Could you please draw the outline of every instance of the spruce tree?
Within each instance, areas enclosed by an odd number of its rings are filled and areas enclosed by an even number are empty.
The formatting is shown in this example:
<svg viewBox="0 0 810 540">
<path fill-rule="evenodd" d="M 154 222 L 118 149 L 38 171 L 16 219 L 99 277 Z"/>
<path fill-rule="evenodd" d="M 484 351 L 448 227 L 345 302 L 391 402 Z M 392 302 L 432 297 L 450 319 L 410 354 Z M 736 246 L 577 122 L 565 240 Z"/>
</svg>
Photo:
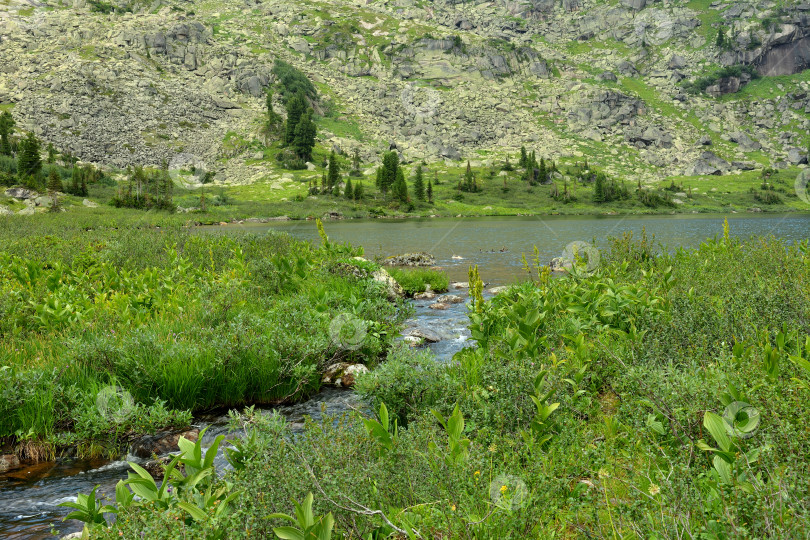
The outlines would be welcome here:
<svg viewBox="0 0 810 540">
<path fill-rule="evenodd" d="M 716 46 L 719 48 L 724 48 L 726 41 L 724 29 L 721 27 L 718 31 L 718 32 L 716 40 Z"/>
<path fill-rule="evenodd" d="M 475 179 L 471 169 L 471 165 L 468 159 L 463 185 L 463 191 L 473 192 L 475 189 L 475 184 L 474 186 Z"/>
<path fill-rule="evenodd" d="M 426 189 L 428 202 L 431 203 L 433 202 L 433 185 L 431 180 L 428 180 L 427 191 Z"/>
<path fill-rule="evenodd" d="M 52 165 L 55 161 L 56 157 L 56 151 L 52 143 L 49 142 L 47 148 L 47 163 Z"/>
<path fill-rule="evenodd" d="M 540 163 L 539 166 L 539 172 L 538 179 L 540 183 L 544 183 L 547 179 L 548 175 L 544 158 L 541 157 Z"/>
<path fill-rule="evenodd" d="M 357 182 L 359 183 L 355 186 L 353 195 L 355 201 L 362 201 L 362 200 L 364 196 L 364 190 L 362 182 Z"/>
<path fill-rule="evenodd" d="M 328 184 L 330 192 L 334 192 L 337 190 L 341 180 L 340 169 L 340 165 L 338 164 L 335 152 L 332 150 L 329 157 L 328 168 Z"/>
<path fill-rule="evenodd" d="M 375 182 L 375 186 L 376 186 L 378 190 L 384 193 L 383 186 L 383 180 L 382 182 L 384 172 L 382 166 L 380 166 L 377 170 Z"/>
<path fill-rule="evenodd" d="M 528 159 L 527 152 L 525 146 L 521 146 L 521 154 L 519 162 L 519 166 L 522 167 L 526 167 L 527 165 L 527 157 Z"/>
<path fill-rule="evenodd" d="M 47 190 L 54 192 L 63 192 L 64 190 L 62 183 L 61 177 L 54 168 L 51 168 L 49 173 L 47 185 Z"/>
<path fill-rule="evenodd" d="M 301 117 L 295 129 L 295 135 L 293 143 L 293 148 L 299 158 L 305 161 L 312 161 L 312 151 L 315 145 L 316 131 L 316 127 L 312 119 L 312 110 L 308 109 Z"/>
<path fill-rule="evenodd" d="M 604 182 L 605 178 L 602 173 L 597 173 L 594 188 L 594 202 L 601 203 L 606 201 L 605 186 Z"/>
<path fill-rule="evenodd" d="M 409 202 L 408 190 L 404 175 L 402 168 L 398 168 L 396 174 L 396 179 L 394 184 L 393 193 L 395 197 L 399 199 L 400 202 L 405 203 Z"/>
<path fill-rule="evenodd" d="M 71 178 L 71 182 L 70 193 L 77 196 L 81 194 L 79 180 L 80 170 L 74 165 L 72 169 Z"/>
<path fill-rule="evenodd" d="M 397 179 L 397 176 L 400 169 L 399 164 L 399 159 L 398 155 L 395 151 L 391 151 L 384 154 L 383 159 L 383 164 L 379 173 L 379 187 L 385 197 L 389 189 L 391 189 Z"/>
<path fill-rule="evenodd" d="M 9 111 L 5 111 L 0 114 L 0 155 L 11 156 L 11 147 L 9 139 L 10 135 L 13 133 L 15 122 Z"/>
<path fill-rule="evenodd" d="M 306 101 L 302 93 L 298 93 L 288 100 L 286 105 L 287 113 L 287 117 L 285 127 L 284 143 L 288 145 L 292 145 L 296 136 L 296 129 L 301 118 L 304 114 L 307 108 Z"/>
<path fill-rule="evenodd" d="M 82 173 L 81 177 L 80 196 L 84 197 L 88 196 L 89 193 L 88 188 L 86 182 L 86 175 Z"/>
<path fill-rule="evenodd" d="M 348 200 L 353 200 L 354 196 L 354 192 L 351 181 L 351 178 L 347 178 L 346 185 L 345 183 L 344 197 Z"/>
<path fill-rule="evenodd" d="M 29 133 L 20 143 L 20 149 L 18 155 L 18 173 L 21 178 L 29 176 L 35 177 L 40 172 L 42 165 L 40 154 L 40 142 L 33 133 Z"/>
<path fill-rule="evenodd" d="M 425 201 L 425 189 L 424 185 L 423 172 L 421 164 L 417 166 L 414 183 L 414 194 L 417 200 L 421 201 Z"/>
<path fill-rule="evenodd" d="M 322 172 L 321 183 L 321 193 L 323 194 L 327 193 L 327 177 L 326 172 Z"/>
</svg>

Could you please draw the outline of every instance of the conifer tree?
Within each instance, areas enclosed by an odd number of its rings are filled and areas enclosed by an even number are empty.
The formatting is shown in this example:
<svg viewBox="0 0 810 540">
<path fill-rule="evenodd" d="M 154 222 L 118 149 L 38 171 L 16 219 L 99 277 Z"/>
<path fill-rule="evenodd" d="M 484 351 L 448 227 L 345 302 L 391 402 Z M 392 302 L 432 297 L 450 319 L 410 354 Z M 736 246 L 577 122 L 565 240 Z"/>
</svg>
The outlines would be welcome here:
<svg viewBox="0 0 810 540">
<path fill-rule="evenodd" d="M 47 163 L 52 165 L 55 161 L 56 157 L 56 151 L 52 143 L 49 142 L 47 148 Z"/>
<path fill-rule="evenodd" d="M 55 169 L 51 168 L 48 178 L 47 187 L 48 190 L 54 192 L 63 192 L 64 190 L 61 178 Z"/>
<path fill-rule="evenodd" d="M 297 126 L 300 120 L 307 108 L 306 100 L 303 94 L 299 92 L 287 101 L 286 107 L 287 111 L 287 117 L 285 125 L 284 143 L 288 145 L 292 145 L 295 139 Z"/>
<path fill-rule="evenodd" d="M 426 193 L 427 191 L 427 198 L 429 203 L 433 203 L 433 184 L 431 180 L 429 178 Z"/>
<path fill-rule="evenodd" d="M 11 156 L 11 147 L 9 139 L 10 135 L 13 133 L 15 122 L 9 111 L 0 112 L 0 155 Z"/>
<path fill-rule="evenodd" d="M 393 188 L 392 187 L 393 194 L 400 202 L 405 203 L 409 202 L 408 190 L 404 175 L 402 168 L 398 168 L 396 174 L 396 179 Z"/>
<path fill-rule="evenodd" d="M 70 193 L 77 196 L 81 194 L 81 190 L 79 181 L 80 169 L 74 165 L 72 169 L 71 178 L 71 182 Z"/>
<path fill-rule="evenodd" d="M 468 160 L 464 178 L 463 186 L 463 190 L 466 191 L 471 192 L 475 191 L 475 184 L 474 186 L 475 179 L 471 169 L 471 165 L 469 160 Z"/>
<path fill-rule="evenodd" d="M 382 167 L 378 171 L 379 180 L 377 185 L 385 197 L 396 181 L 400 170 L 398 154 L 394 151 L 390 151 L 384 154 Z"/>
<path fill-rule="evenodd" d="M 308 109 L 301 117 L 295 128 L 295 135 L 293 143 L 293 148 L 299 158 L 305 161 L 312 161 L 312 151 L 315 145 L 316 131 L 316 127 L 312 119 L 312 110 Z"/>
<path fill-rule="evenodd" d="M 540 163 L 539 166 L 539 172 L 538 179 L 540 183 L 544 183 L 547 179 L 548 175 L 544 158 L 541 157 Z"/>
<path fill-rule="evenodd" d="M 327 193 L 327 177 L 326 172 L 322 172 L 321 183 L 321 193 L 323 194 Z"/>
<path fill-rule="evenodd" d="M 359 183 L 355 186 L 353 195 L 355 201 L 362 201 L 362 200 L 364 196 L 364 190 L 362 182 L 357 182 Z"/>
<path fill-rule="evenodd" d="M 519 166 L 522 167 L 526 167 L 527 165 L 527 157 L 528 159 L 527 152 L 525 146 L 521 146 L 521 153 L 519 162 Z"/>
<path fill-rule="evenodd" d="M 344 197 L 348 200 L 353 200 L 354 198 L 354 191 L 352 185 L 351 178 L 347 178 L 344 191 Z"/>
<path fill-rule="evenodd" d="M 414 183 L 414 194 L 417 200 L 421 201 L 425 201 L 425 189 L 423 175 L 422 165 L 421 164 L 417 166 Z"/>
<path fill-rule="evenodd" d="M 335 152 L 332 150 L 329 157 L 328 168 L 328 184 L 330 192 L 334 192 L 337 190 L 341 180 L 340 169 L 340 165 L 338 164 Z"/>
<path fill-rule="evenodd" d="M 33 133 L 29 133 L 20 143 L 20 149 L 18 155 L 18 173 L 20 177 L 29 176 L 35 176 L 40 172 L 42 165 L 40 154 L 40 142 Z"/>
</svg>

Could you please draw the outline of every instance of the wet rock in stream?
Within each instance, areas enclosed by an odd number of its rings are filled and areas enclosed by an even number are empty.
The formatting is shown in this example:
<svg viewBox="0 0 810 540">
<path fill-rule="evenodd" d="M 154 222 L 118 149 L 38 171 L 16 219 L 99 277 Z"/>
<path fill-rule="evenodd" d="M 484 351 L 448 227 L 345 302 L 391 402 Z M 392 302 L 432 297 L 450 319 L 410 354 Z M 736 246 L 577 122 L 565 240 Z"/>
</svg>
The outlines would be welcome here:
<svg viewBox="0 0 810 540">
<path fill-rule="evenodd" d="M 174 432 L 166 431 L 144 436 L 134 442 L 131 448 L 131 454 L 137 457 L 145 459 L 155 455 L 159 456 L 174 452 L 179 450 L 178 442 L 181 436 L 189 440 L 196 441 L 199 435 L 199 430 L 193 429 L 183 432 Z"/>
</svg>

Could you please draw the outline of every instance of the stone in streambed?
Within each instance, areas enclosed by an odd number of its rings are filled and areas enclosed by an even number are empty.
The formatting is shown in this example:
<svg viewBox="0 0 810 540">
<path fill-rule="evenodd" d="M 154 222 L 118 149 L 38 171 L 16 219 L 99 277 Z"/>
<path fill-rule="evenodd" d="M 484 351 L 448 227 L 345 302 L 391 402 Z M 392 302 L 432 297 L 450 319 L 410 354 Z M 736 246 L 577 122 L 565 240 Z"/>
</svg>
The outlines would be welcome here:
<svg viewBox="0 0 810 540">
<path fill-rule="evenodd" d="M 449 295 L 444 295 L 440 296 L 436 299 L 437 303 L 446 304 L 455 304 L 464 302 L 460 296 L 447 294 Z"/>
<path fill-rule="evenodd" d="M 134 442 L 131 449 L 131 453 L 136 456 L 142 458 L 148 458 L 154 455 L 164 455 L 179 450 L 178 442 L 181 436 L 191 441 L 196 441 L 200 430 L 194 429 L 183 432 L 176 432 L 166 431 L 144 436 Z"/>
<path fill-rule="evenodd" d="M 435 332 L 431 330 L 423 328 L 415 327 L 417 328 L 412 328 L 405 331 L 404 334 L 407 337 L 413 337 L 427 342 L 434 343 L 441 341 L 441 336 Z"/>
<path fill-rule="evenodd" d="M 438 303 L 431 304 L 429 307 L 430 309 L 439 310 L 447 310 L 450 306 L 444 303 L 436 302 Z"/>
<path fill-rule="evenodd" d="M 20 467 L 20 463 L 19 459 L 16 455 L 12 454 L 6 455 L 0 455 L 0 472 L 6 472 L 6 471 Z"/>
<path fill-rule="evenodd" d="M 349 388 L 354 386 L 357 376 L 368 372 L 368 368 L 362 364 L 352 364 L 341 362 L 328 366 L 322 378 L 322 383 L 333 385 L 337 387 L 344 387 Z"/>
<path fill-rule="evenodd" d="M 431 300 L 435 298 L 436 294 L 431 291 L 426 291 L 421 293 L 417 293 L 414 295 L 414 299 L 421 300 Z"/>
<path fill-rule="evenodd" d="M 410 253 L 388 257 L 384 260 L 383 264 L 389 266 L 400 266 L 423 267 L 429 267 L 435 265 L 435 259 L 431 254 L 423 252 L 419 252 L 417 253 Z"/>
</svg>

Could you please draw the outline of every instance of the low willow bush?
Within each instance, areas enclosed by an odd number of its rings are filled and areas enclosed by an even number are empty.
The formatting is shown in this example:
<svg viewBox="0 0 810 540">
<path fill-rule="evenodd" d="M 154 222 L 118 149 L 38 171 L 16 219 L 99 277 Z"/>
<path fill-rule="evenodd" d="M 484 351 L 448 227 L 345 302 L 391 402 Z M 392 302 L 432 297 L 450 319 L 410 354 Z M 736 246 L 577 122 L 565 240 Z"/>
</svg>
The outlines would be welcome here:
<svg viewBox="0 0 810 540">
<path fill-rule="evenodd" d="M 322 370 L 330 363 L 340 361 L 375 363 L 384 356 L 399 320 L 408 313 L 388 300 L 384 286 L 345 267 L 360 251 L 328 242 L 319 248 L 281 235 L 206 235 L 182 229 L 135 229 L 100 227 L 88 232 L 66 223 L 59 230 L 46 221 L 41 231 L 0 239 L 0 398 L 0 438 L 37 441 L 53 450 L 84 441 L 80 446 L 113 456 L 128 436 L 157 429 L 185 427 L 192 412 L 222 406 L 275 403 L 301 399 L 319 390 Z M 359 347 L 344 348 L 330 333 L 330 325 L 339 315 L 354 317 L 368 330 Z M 95 395 L 107 388 L 126 402 L 131 413 L 120 418 L 100 411 Z M 340 260 L 343 272 L 328 271 Z"/>
<path fill-rule="evenodd" d="M 443 292 L 447 291 L 449 282 L 447 275 L 443 272 L 438 270 L 415 268 L 416 269 L 394 268 L 389 268 L 388 271 L 391 275 L 409 296 L 426 291 L 428 284 L 433 292 Z"/>
</svg>

